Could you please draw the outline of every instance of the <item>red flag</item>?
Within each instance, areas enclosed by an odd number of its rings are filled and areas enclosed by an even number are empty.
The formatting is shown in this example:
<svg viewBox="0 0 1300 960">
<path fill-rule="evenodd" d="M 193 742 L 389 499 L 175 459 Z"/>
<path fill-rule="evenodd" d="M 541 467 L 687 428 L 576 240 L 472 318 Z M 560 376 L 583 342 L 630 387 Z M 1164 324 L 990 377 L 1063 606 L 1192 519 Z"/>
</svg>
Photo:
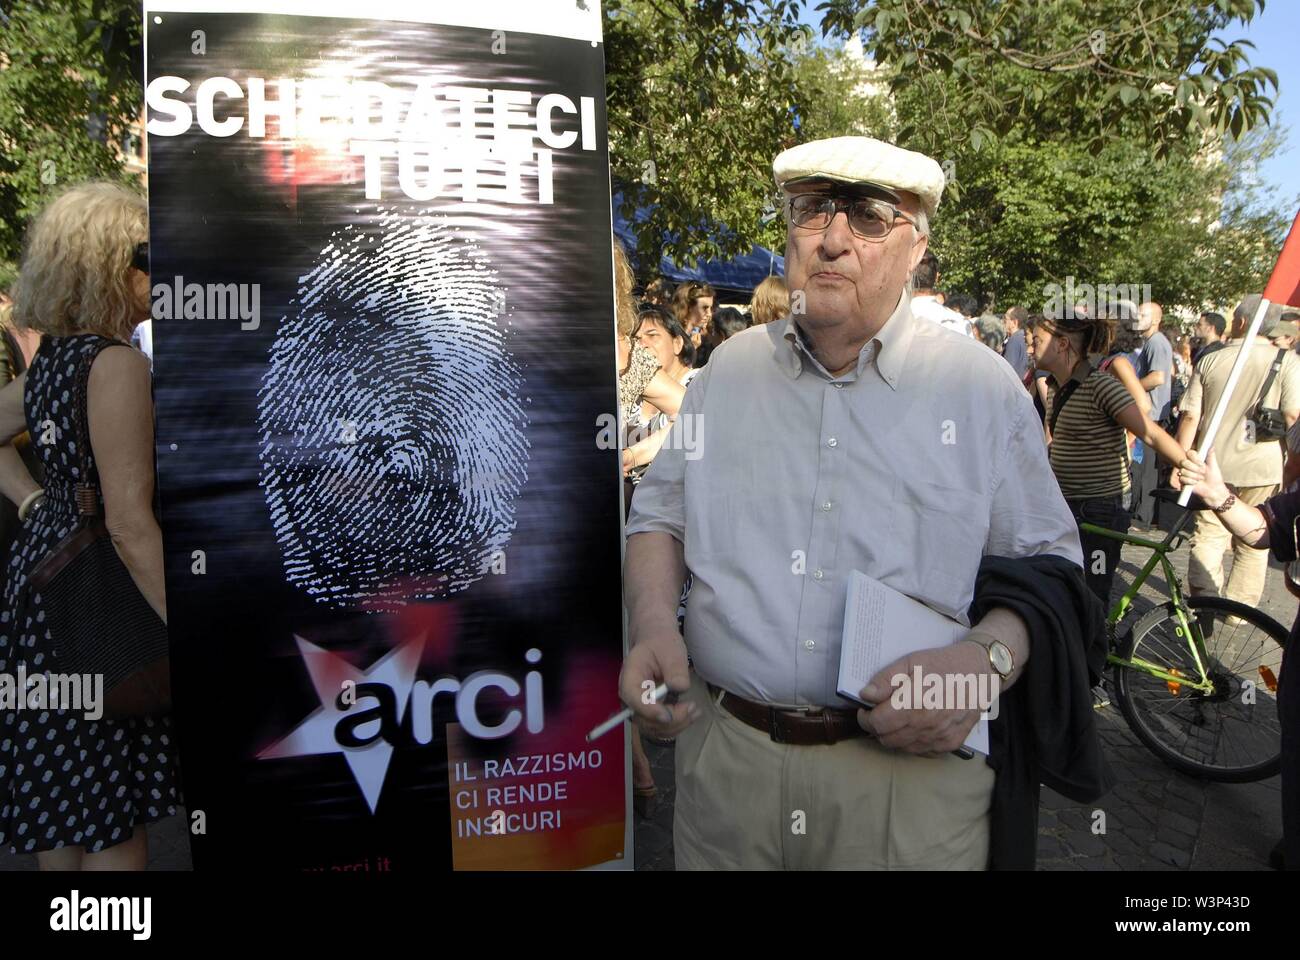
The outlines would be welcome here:
<svg viewBox="0 0 1300 960">
<path fill-rule="evenodd" d="M 1300 213 L 1298 213 L 1282 249 L 1280 256 L 1263 294 L 1264 298 L 1273 303 L 1300 307 Z"/>
</svg>

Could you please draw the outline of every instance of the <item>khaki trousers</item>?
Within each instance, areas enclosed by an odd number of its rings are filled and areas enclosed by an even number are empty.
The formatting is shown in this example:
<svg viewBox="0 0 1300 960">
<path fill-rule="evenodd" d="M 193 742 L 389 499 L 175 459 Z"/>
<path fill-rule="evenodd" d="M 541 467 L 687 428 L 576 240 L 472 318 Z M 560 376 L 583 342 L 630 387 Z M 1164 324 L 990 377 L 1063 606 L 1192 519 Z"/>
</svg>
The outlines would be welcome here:
<svg viewBox="0 0 1300 960">
<path fill-rule="evenodd" d="M 830 745 L 798 746 L 774 743 L 766 734 L 743 723 L 713 702 L 703 681 L 692 672 L 692 686 L 685 698 L 699 704 L 702 716 L 677 738 L 674 838 L 676 869 L 986 869 L 989 855 L 989 818 L 994 774 L 980 754 L 967 761 L 952 755 L 926 758 L 887 749 L 865 736 Z"/>
<path fill-rule="evenodd" d="M 1225 597 L 1255 607 L 1261 599 L 1268 568 L 1268 550 L 1251 547 L 1231 535 L 1214 512 L 1202 510 L 1195 514 L 1188 569 L 1188 587 L 1191 595 L 1212 595 Z M 1239 500 L 1253 506 L 1258 506 L 1278 492 L 1280 484 L 1242 488 L 1235 493 Z M 1233 556 L 1233 564 L 1225 586 L 1223 567 L 1223 557 L 1230 540 Z"/>
</svg>

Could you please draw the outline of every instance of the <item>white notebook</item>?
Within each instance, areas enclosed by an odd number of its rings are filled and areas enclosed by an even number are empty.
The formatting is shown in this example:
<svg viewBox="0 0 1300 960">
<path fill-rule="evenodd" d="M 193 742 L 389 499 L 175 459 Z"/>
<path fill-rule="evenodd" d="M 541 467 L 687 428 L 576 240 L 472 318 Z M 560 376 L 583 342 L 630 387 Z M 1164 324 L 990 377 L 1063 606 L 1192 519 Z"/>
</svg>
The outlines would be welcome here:
<svg viewBox="0 0 1300 960">
<path fill-rule="evenodd" d="M 969 628 L 871 577 L 858 571 L 851 571 L 848 585 L 837 689 L 838 694 L 861 704 L 860 692 L 879 670 L 909 653 L 956 643 L 968 634 Z M 965 746 L 979 753 L 988 754 L 988 712 L 984 712 L 965 741 Z"/>
</svg>

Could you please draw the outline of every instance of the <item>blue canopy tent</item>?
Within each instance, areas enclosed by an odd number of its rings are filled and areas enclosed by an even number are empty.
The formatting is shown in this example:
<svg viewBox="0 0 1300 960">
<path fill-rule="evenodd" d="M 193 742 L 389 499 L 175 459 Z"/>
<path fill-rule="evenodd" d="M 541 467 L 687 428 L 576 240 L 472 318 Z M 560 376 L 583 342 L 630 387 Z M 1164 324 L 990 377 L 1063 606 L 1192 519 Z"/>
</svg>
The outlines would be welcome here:
<svg viewBox="0 0 1300 960">
<path fill-rule="evenodd" d="M 698 262 L 694 269 L 682 267 L 665 258 L 661 258 L 658 273 L 676 283 L 691 281 L 707 283 L 718 289 L 739 294 L 747 300 L 755 287 L 769 275 L 784 276 L 784 258 L 771 250 L 755 245 L 750 252 L 730 260 Z M 636 240 L 631 223 L 620 213 L 621 195 L 615 194 L 613 201 L 613 229 L 635 266 Z M 644 222 L 649 217 L 649 208 L 638 208 L 633 216 L 636 223 Z"/>
</svg>

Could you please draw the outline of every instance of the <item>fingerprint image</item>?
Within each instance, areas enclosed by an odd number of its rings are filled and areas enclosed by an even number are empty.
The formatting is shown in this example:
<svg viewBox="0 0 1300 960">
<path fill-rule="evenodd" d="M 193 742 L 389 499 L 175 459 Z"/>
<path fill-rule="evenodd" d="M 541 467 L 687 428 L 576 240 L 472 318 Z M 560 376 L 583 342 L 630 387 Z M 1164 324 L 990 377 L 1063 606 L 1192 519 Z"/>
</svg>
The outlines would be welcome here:
<svg viewBox="0 0 1300 960">
<path fill-rule="evenodd" d="M 503 296 L 491 266 L 477 248 L 439 217 L 386 214 L 369 227 L 351 225 L 335 233 L 304 278 L 276 335 L 258 399 L 262 485 L 288 579 L 321 603 L 391 610 L 410 600 L 443 598 L 467 587 L 489 571 L 515 527 L 515 501 L 527 477 L 528 440 L 521 396 L 522 377 L 498 323 Z"/>
</svg>

